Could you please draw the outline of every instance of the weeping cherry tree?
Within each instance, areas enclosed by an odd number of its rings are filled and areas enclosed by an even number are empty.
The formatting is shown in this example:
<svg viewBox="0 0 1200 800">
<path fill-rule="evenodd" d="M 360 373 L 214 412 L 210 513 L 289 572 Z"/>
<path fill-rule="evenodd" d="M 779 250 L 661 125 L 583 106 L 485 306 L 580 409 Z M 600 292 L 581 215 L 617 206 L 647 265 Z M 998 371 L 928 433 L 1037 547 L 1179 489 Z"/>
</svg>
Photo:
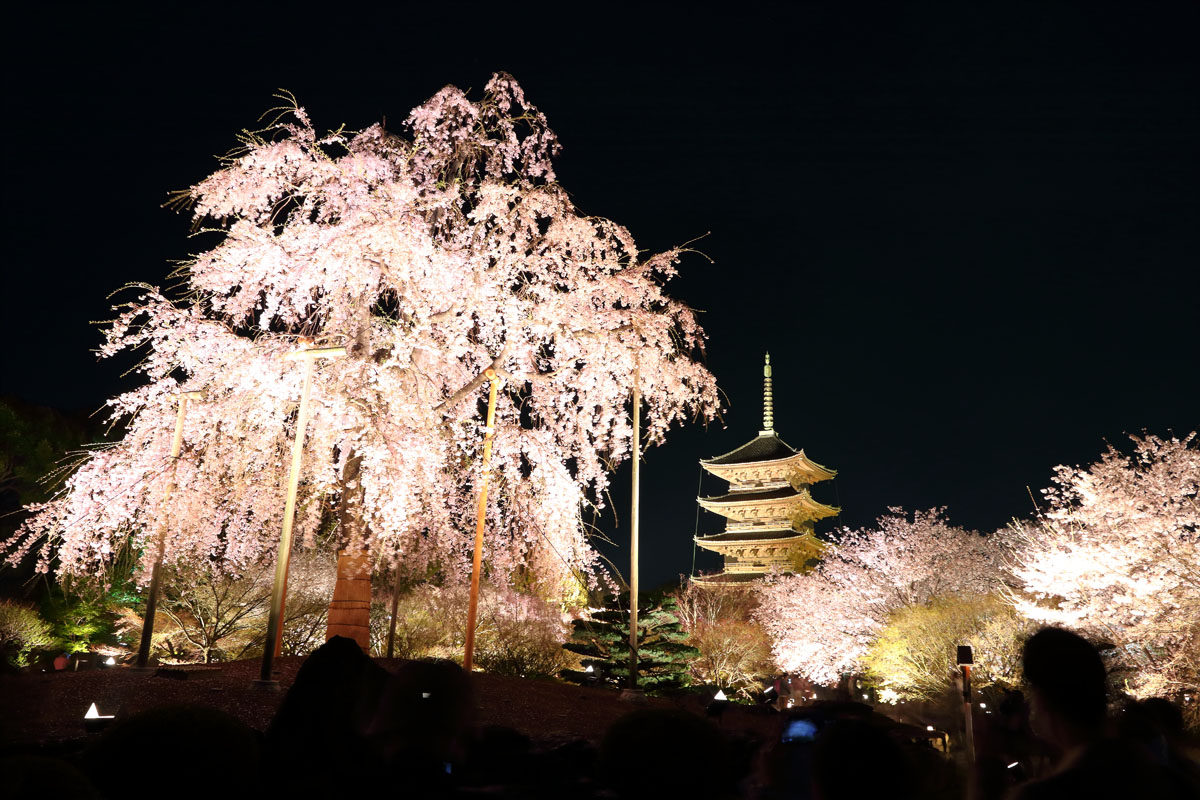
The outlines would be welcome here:
<svg viewBox="0 0 1200 800">
<path fill-rule="evenodd" d="M 611 468 L 632 453 L 629 395 L 638 374 L 648 441 L 660 442 L 672 424 L 713 416 L 717 406 L 715 379 L 698 361 L 705 337 L 692 312 L 662 291 L 683 251 L 644 255 L 622 225 L 580 213 L 555 178 L 551 160 L 560 147 L 546 120 L 511 77 L 497 73 L 477 101 L 449 86 L 413 111 L 398 134 L 376 124 L 360 132 L 320 134 L 291 98 L 259 132 L 246 132 L 218 170 L 176 199 L 193 214 L 200 240 L 213 243 L 181 268 L 174 293 L 144 286 L 107 327 L 102 356 L 141 350 L 141 386 L 108 401 L 112 416 L 126 425 L 122 440 L 91 452 L 51 501 L 31 507 L 33 517 L 6 543 L 10 561 L 35 551 L 40 570 L 79 575 L 103 565 L 127 541 L 148 555 L 159 530 L 166 530 L 164 564 L 213 563 L 236 575 L 264 558 L 278 541 L 303 369 L 285 355 L 304 346 L 345 347 L 347 357 L 315 364 L 296 525 L 302 543 L 332 529 L 342 550 L 400 567 L 408 575 L 459 580 L 469 571 L 489 369 L 502 378 L 495 423 L 485 561 L 490 582 L 526 585 L 548 598 L 563 598 L 602 573 L 582 520 L 587 505 L 600 505 Z M 185 419 L 183 454 L 172 471 L 169 454 L 179 392 L 204 391 Z M 177 488 L 163 503 L 172 472 Z"/>
</svg>

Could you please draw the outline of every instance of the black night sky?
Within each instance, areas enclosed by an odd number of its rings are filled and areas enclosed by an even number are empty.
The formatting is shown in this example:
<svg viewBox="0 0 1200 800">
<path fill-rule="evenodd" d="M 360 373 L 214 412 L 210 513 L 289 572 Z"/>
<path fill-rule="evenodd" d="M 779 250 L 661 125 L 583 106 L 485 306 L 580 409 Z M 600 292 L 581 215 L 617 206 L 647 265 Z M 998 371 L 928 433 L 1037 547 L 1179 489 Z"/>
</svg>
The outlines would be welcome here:
<svg viewBox="0 0 1200 800">
<path fill-rule="evenodd" d="M 1200 425 L 1197 300 L 1200 295 L 1200 81 L 1200 5 L 1006 2 L 968 11 L 962 4 L 805 4 L 781 10 L 741 3 L 707 17 L 698 6 L 609 17 L 601 4 L 589 19 L 565 18 L 565 9 L 456 5 L 452 14 L 326 7 L 322 16 L 212 6 L 193 12 L 120 13 L 102 5 L 21 13 L 5 24 L 4 276 L 2 393 L 61 408 L 96 408 L 122 385 L 121 366 L 94 359 L 111 292 L 131 280 L 163 284 L 172 259 L 187 258 L 189 220 L 161 207 L 169 191 L 196 183 L 286 87 L 322 128 L 361 128 L 385 116 L 393 124 L 446 83 L 479 89 L 494 70 L 511 71 L 560 136 L 559 178 L 582 210 L 627 224 L 644 249 L 658 250 L 708 234 L 696 245 L 713 260 L 689 255 L 669 292 L 699 310 L 710 337 L 708 363 L 728 398 L 724 425 L 682 430 L 647 456 L 643 477 L 643 584 L 651 586 L 691 570 L 699 459 L 728 451 L 755 435 L 761 424 L 761 353 L 769 349 L 775 366 L 776 428 L 786 441 L 841 472 L 835 484 L 816 487 L 817 498 L 843 506 L 840 524 L 866 525 L 889 507 L 947 507 L 952 522 L 986 531 L 1033 510 L 1027 491 L 1047 485 L 1054 465 L 1088 463 L 1127 432 L 1186 433 Z M 622 546 L 612 554 L 626 568 L 628 468 L 615 477 L 619 528 L 610 513 L 603 524 Z M 704 515 L 701 532 L 717 531 L 721 520 Z"/>
</svg>

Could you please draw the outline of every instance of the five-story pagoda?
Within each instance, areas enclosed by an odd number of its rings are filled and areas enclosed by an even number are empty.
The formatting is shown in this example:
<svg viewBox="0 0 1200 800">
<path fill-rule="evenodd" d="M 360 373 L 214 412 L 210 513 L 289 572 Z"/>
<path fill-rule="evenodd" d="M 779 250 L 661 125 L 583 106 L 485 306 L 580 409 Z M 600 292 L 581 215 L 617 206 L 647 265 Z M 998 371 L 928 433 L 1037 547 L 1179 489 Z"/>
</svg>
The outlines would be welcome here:
<svg viewBox="0 0 1200 800">
<path fill-rule="evenodd" d="M 697 498 L 700 506 L 726 518 L 726 530 L 721 533 L 695 537 L 696 545 L 723 556 L 723 570 L 718 574 L 692 579 L 699 584 L 718 585 L 751 581 L 772 570 L 787 572 L 802 571 L 820 557 L 824 545 L 814 532 L 815 522 L 839 513 L 840 509 L 815 501 L 808 490 L 811 485 L 834 477 L 837 473 L 808 459 L 803 450 L 796 450 L 781 440 L 774 431 L 771 366 L 768 353 L 764 368 L 764 399 L 763 428 L 755 439 L 726 454 L 700 462 L 703 469 L 729 483 L 727 494 Z"/>
</svg>

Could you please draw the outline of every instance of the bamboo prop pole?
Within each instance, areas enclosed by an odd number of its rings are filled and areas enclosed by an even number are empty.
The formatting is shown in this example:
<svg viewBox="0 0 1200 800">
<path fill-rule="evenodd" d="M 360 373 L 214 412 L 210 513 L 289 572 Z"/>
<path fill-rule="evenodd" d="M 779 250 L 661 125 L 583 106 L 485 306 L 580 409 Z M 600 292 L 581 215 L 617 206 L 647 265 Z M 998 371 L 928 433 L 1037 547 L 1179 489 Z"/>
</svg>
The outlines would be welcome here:
<svg viewBox="0 0 1200 800">
<path fill-rule="evenodd" d="M 170 456 L 171 465 L 170 474 L 162 502 L 164 507 L 163 520 L 156 538 L 154 562 L 152 568 L 146 608 L 143 621 L 142 632 L 135 669 L 144 670 L 148 668 L 158 598 L 160 590 L 161 570 L 167 532 L 169 511 L 167 507 L 176 487 L 176 478 L 178 463 L 181 453 L 184 421 L 189 401 L 202 399 L 202 393 L 198 391 L 179 392 L 176 423 Z"/>
<path fill-rule="evenodd" d="M 464 670 L 470 674 L 473 667 L 473 653 L 478 605 L 478 600 L 485 522 L 486 520 L 489 466 L 494 430 L 495 409 L 499 377 L 495 371 L 489 368 L 484 374 L 490 382 L 488 408 L 486 421 L 481 476 L 481 487 L 478 501 L 476 533 L 474 544 L 473 563 L 464 651 Z"/>
<path fill-rule="evenodd" d="M 273 660 L 278 654 L 282 639 L 282 616 L 284 607 L 297 493 L 302 461 L 303 447 L 309 416 L 309 402 L 315 360 L 322 358 L 332 358 L 345 356 L 345 347 L 328 347 L 324 348 L 313 348 L 287 353 L 286 360 L 304 360 L 304 378 L 297 420 L 282 528 L 276 563 L 267 632 L 260 675 L 257 685 L 277 687 L 278 683 L 272 679 Z"/>
<path fill-rule="evenodd" d="M 638 610 L 639 574 L 639 533 L 641 444 L 640 437 L 640 370 L 635 369 L 633 392 L 632 437 L 633 447 L 631 511 L 631 569 L 630 592 L 630 661 L 629 690 L 634 693 L 638 693 Z"/>
</svg>

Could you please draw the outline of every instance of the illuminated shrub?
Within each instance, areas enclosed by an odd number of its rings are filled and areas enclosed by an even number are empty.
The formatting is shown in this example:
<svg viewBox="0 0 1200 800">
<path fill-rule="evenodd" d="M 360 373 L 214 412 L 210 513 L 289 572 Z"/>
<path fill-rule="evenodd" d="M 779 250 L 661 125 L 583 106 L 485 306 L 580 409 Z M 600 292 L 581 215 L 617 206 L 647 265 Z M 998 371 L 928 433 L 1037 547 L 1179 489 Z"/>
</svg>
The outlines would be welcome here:
<svg viewBox="0 0 1200 800">
<path fill-rule="evenodd" d="M 34 651 L 51 647 L 55 643 L 50 624 L 41 618 L 35 609 L 7 600 L 0 600 L 0 652 L 10 664 L 20 667 L 27 666 Z"/>
<path fill-rule="evenodd" d="M 972 670 L 972 683 L 977 689 L 996 684 L 1012 688 L 1019 683 L 1021 644 L 1035 628 L 1019 616 L 1005 599 L 997 595 L 941 596 L 924 604 L 904 607 L 890 614 L 884 627 L 862 659 L 865 676 L 881 689 L 890 690 L 903 699 L 928 700 L 940 696 L 952 685 L 956 671 L 956 645 L 968 644 L 974 648 L 975 664 Z"/>
<path fill-rule="evenodd" d="M 487 672 L 520 676 L 554 675 L 566 665 L 562 645 L 567 634 L 560 612 L 550 604 L 533 595 L 484 583 L 480 592 L 474 659 L 477 666 Z M 393 653 L 396 658 L 446 658 L 462 663 L 468 596 L 466 586 L 444 587 L 422 584 L 405 592 L 399 599 Z M 385 653 L 390 603 L 382 601 L 373 606 L 372 649 L 377 656 Z"/>
<path fill-rule="evenodd" d="M 719 686 L 748 696 L 760 688 L 762 682 L 775 672 L 770 641 L 763 627 L 752 618 L 759 602 L 756 593 L 750 589 L 733 587 L 708 588 L 689 582 L 675 595 L 680 622 L 687 635 L 687 643 L 695 648 L 700 654 L 689 663 L 689 671 L 697 682 Z"/>
</svg>

